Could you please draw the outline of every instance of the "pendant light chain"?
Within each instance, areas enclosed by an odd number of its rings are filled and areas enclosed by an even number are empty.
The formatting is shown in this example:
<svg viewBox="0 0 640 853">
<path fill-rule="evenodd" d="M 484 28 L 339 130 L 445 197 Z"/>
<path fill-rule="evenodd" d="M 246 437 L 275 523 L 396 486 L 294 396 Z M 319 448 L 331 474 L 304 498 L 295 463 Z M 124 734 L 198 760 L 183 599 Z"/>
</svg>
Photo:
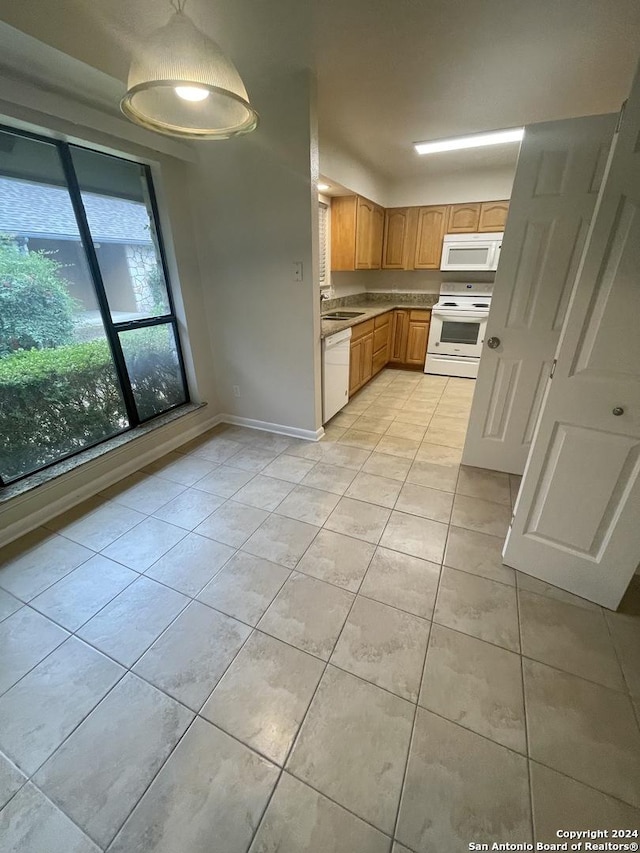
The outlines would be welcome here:
<svg viewBox="0 0 640 853">
<path fill-rule="evenodd" d="M 183 13 L 185 7 L 188 0 L 169 0 L 170 4 L 175 10 L 178 13 Z"/>
</svg>

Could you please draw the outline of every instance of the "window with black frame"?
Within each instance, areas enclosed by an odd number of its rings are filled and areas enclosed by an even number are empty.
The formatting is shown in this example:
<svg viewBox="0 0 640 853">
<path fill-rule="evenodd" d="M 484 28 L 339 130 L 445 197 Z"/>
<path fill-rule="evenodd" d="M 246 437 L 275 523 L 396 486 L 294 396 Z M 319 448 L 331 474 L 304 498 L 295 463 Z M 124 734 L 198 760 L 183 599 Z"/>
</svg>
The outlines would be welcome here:
<svg viewBox="0 0 640 853">
<path fill-rule="evenodd" d="M 187 402 L 188 393 L 149 167 L 144 165 L 63 142 L 9 129 L 0 129 L 0 484 L 7 484 L 107 439 Z"/>
</svg>

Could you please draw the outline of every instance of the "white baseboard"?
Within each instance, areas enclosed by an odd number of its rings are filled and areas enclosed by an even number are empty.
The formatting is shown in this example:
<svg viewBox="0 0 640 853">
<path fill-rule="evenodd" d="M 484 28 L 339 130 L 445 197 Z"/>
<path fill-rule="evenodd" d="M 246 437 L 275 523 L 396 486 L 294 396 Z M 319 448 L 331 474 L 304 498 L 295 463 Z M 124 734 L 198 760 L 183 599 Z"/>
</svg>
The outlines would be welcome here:
<svg viewBox="0 0 640 853">
<path fill-rule="evenodd" d="M 0 546 L 7 544 L 50 520 L 177 448 L 211 429 L 223 421 L 223 416 L 215 415 L 201 420 L 187 427 L 184 422 L 191 416 L 187 415 L 159 428 L 122 445 L 22 494 L 16 496 L 0 507 Z M 159 437 L 163 432 L 166 436 L 160 442 Z"/>
<path fill-rule="evenodd" d="M 241 426 L 253 429 L 266 431 L 307 440 L 312 441 L 319 441 L 324 435 L 324 428 L 322 427 L 315 431 L 302 429 L 279 424 L 271 423 L 253 419 L 223 413 L 220 417 L 220 422 Z"/>
</svg>

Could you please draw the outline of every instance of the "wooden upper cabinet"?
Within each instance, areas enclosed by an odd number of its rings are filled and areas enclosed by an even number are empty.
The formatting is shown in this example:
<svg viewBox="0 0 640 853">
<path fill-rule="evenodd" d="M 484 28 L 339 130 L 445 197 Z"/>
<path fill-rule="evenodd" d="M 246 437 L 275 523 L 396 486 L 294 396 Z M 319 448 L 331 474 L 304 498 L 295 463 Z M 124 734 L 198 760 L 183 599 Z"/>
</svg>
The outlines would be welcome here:
<svg viewBox="0 0 640 853">
<path fill-rule="evenodd" d="M 409 268 L 410 256 L 411 230 L 415 228 L 415 221 L 413 215 L 414 209 L 406 207 L 400 208 L 390 208 L 385 211 L 384 235 L 382 259 L 382 268 L 401 270 Z"/>
<path fill-rule="evenodd" d="M 476 203 L 471 203 L 451 205 L 449 208 L 449 219 L 447 229 L 447 233 L 466 233 L 477 232 L 480 219 L 481 207 L 481 202 Z"/>
<path fill-rule="evenodd" d="M 500 232 L 504 231 L 509 208 L 509 200 L 504 201 L 484 202 L 481 205 L 478 232 Z"/>
<path fill-rule="evenodd" d="M 418 269 L 439 269 L 441 259 L 443 238 L 446 227 L 448 206 L 430 206 L 418 208 L 417 230 L 413 268 Z"/>
<path fill-rule="evenodd" d="M 381 206 L 373 204 L 371 216 L 370 249 L 370 269 L 380 269 L 382 255 L 385 212 Z"/>
<path fill-rule="evenodd" d="M 371 250 L 374 203 L 358 196 L 357 201 L 356 227 L 355 248 L 355 269 L 369 269 L 371 262 Z"/>
<path fill-rule="evenodd" d="M 440 268 L 443 236 L 447 233 L 499 232 L 504 230 L 509 207 L 509 201 L 476 202 L 463 204 L 393 208 L 385 209 L 363 197 L 351 195 L 333 198 L 331 206 L 331 270 L 338 271 L 370 269 L 419 270 L 435 270 Z"/>
<path fill-rule="evenodd" d="M 331 271 L 342 271 L 362 269 L 379 269 L 381 260 L 384 217 L 384 209 L 365 198 L 353 195 L 337 197 L 332 200 L 331 209 Z"/>
<path fill-rule="evenodd" d="M 331 271 L 355 270 L 357 196 L 341 196 L 332 199 L 331 208 Z"/>
</svg>

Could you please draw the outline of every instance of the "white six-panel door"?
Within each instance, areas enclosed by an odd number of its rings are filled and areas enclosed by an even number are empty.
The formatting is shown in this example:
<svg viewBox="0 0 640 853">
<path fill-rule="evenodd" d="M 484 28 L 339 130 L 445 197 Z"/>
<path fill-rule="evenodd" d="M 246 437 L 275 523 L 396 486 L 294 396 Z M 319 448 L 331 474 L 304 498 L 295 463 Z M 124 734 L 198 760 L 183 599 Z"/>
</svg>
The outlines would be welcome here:
<svg viewBox="0 0 640 853">
<path fill-rule="evenodd" d="M 614 144 L 585 249 L 578 271 L 558 349 L 555 373 L 547 388 L 503 556 L 506 564 L 610 608 L 617 607 L 640 560 L 640 74 L 639 70 Z"/>
<path fill-rule="evenodd" d="M 546 384 L 564 320 L 571 289 L 589 227 L 615 127 L 617 117 L 610 114 L 527 126 L 520 150 L 507 225 L 497 274 L 463 457 L 464 464 L 519 474 L 523 472 Z M 496 350 L 488 347 L 490 337 L 501 341 Z"/>
</svg>

